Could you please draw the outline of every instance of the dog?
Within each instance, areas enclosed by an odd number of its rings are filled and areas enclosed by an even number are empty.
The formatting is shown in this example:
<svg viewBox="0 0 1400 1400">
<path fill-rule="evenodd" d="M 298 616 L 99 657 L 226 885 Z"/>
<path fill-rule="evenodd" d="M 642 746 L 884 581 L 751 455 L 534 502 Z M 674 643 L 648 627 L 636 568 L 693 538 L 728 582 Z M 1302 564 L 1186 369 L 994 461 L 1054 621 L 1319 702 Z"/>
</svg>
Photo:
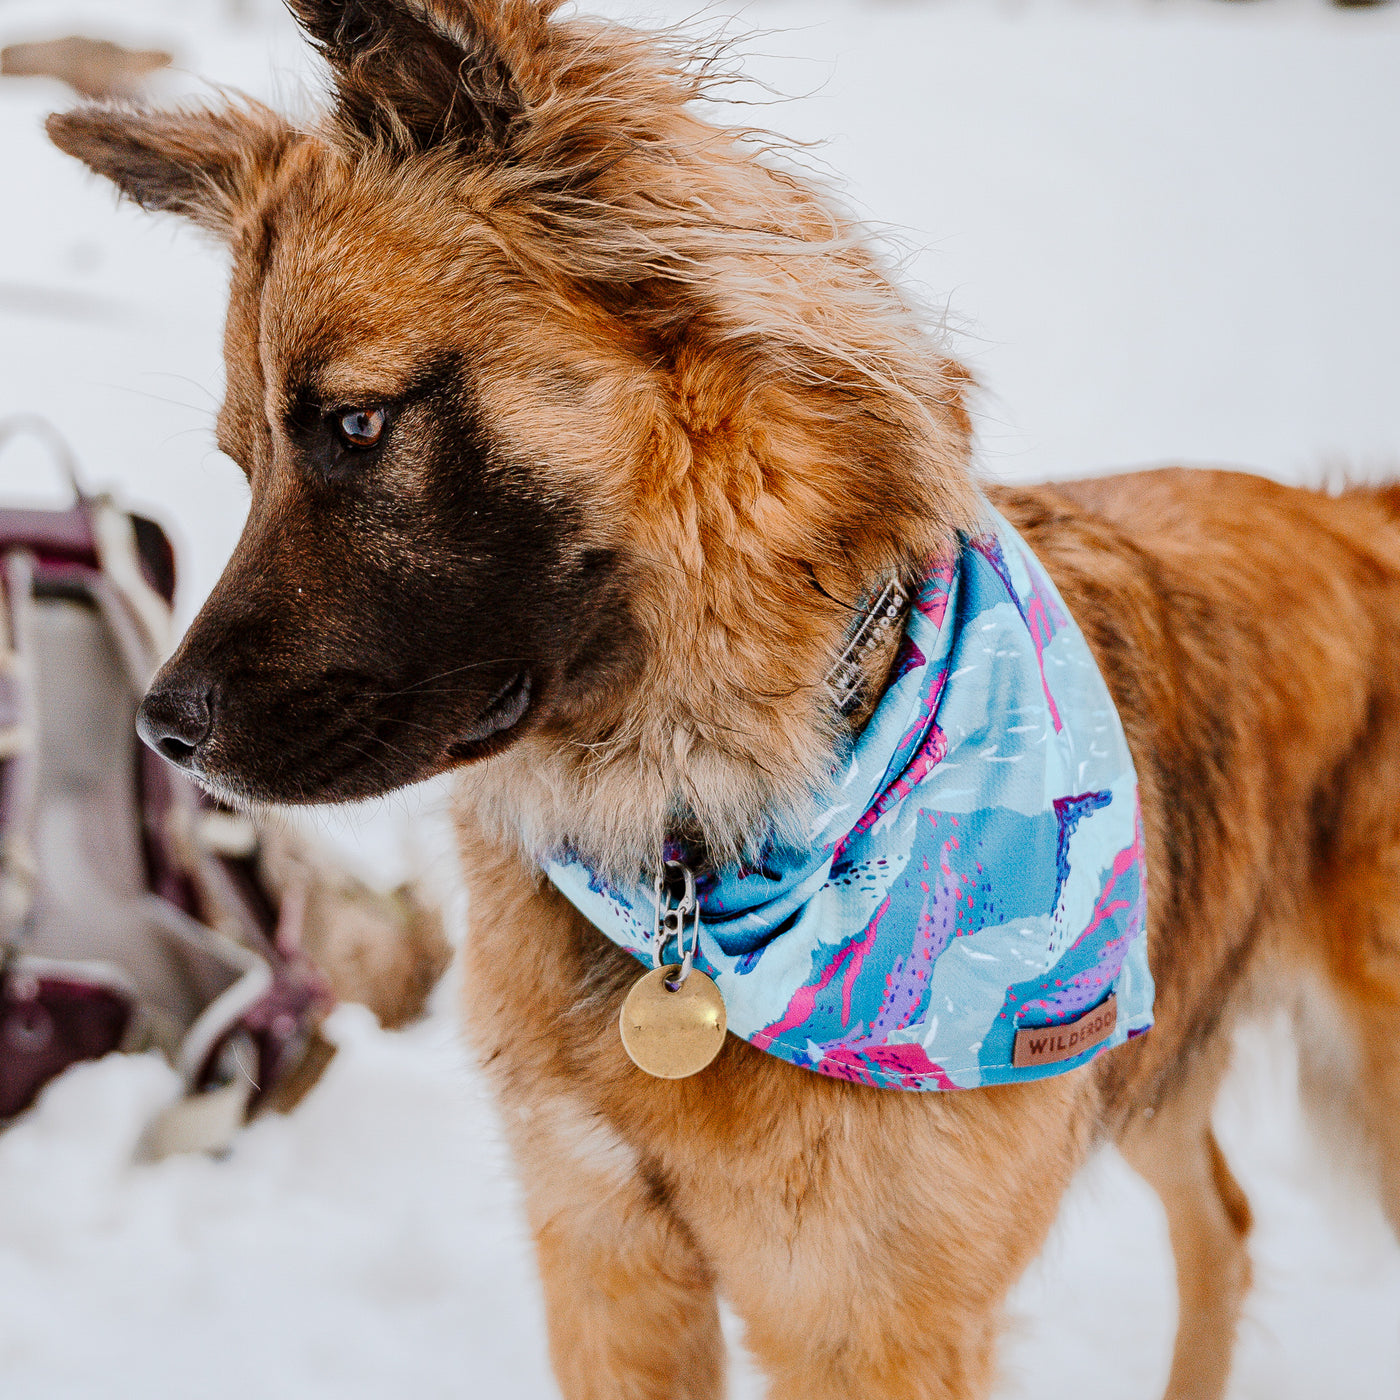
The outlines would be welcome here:
<svg viewBox="0 0 1400 1400">
<path fill-rule="evenodd" d="M 777 1400 L 973 1400 L 992 1387 L 1000 1304 L 1045 1239 L 1067 1185 L 1096 1144 L 1113 1141 L 1162 1197 L 1177 1262 L 1181 1313 L 1167 1395 L 1192 1400 L 1222 1395 L 1249 1268 L 1250 1209 L 1211 1133 L 1210 1111 L 1240 1018 L 1281 1007 L 1296 1013 L 1313 1097 L 1354 1124 L 1392 1223 L 1400 1227 L 1400 487 L 1313 493 L 1230 472 L 1170 470 L 988 493 L 1058 586 L 1111 691 L 1138 771 L 1156 1027 L 1074 1071 L 1027 1083 L 943 1093 L 888 1092 L 795 1068 L 732 1036 L 704 1072 L 674 1080 L 646 1076 L 625 1057 L 616 1022 L 638 964 L 584 919 L 540 873 L 540 853 L 564 848 L 623 878 L 650 869 L 679 824 L 715 863 L 740 859 L 829 779 L 841 736 L 864 717 L 835 714 L 822 680 L 845 644 L 853 607 L 890 575 L 910 584 L 979 518 L 965 372 L 942 353 L 861 233 L 797 170 L 697 112 L 709 70 L 679 39 L 557 13 L 547 0 L 293 0 L 292 10 L 329 65 L 333 98 L 317 122 L 301 128 L 251 101 L 167 112 L 94 105 L 50 118 L 51 138 L 144 207 L 193 218 L 233 251 L 219 445 L 248 475 L 251 513 L 231 562 L 141 708 L 145 739 L 226 799 L 264 804 L 357 799 L 451 770 L 471 909 L 463 991 L 467 1024 L 499 1096 L 525 1193 L 547 1304 L 552 1362 L 565 1396 L 712 1400 L 726 1372 L 717 1297 L 730 1301 Z M 878 648 L 863 679 L 877 693 L 892 659 Z"/>
</svg>

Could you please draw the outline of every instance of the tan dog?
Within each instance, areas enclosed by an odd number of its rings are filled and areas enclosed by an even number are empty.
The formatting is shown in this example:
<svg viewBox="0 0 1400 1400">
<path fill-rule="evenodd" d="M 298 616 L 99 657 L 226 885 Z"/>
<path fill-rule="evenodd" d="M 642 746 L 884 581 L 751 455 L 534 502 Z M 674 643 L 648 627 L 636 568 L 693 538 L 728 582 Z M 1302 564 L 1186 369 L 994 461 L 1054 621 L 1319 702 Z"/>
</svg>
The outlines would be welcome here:
<svg viewBox="0 0 1400 1400">
<path fill-rule="evenodd" d="M 716 1297 L 730 1299 L 777 1398 L 983 1397 L 991 1386 L 1001 1301 L 1043 1242 L 1067 1184 L 1096 1142 L 1115 1139 L 1164 1199 L 1179 1269 L 1182 1320 L 1168 1393 L 1177 1400 L 1220 1395 L 1247 1279 L 1249 1210 L 1213 1139 L 1209 1114 L 1237 1018 L 1258 1007 L 1306 1005 L 1307 1052 L 1368 1142 L 1394 1223 L 1400 1211 L 1400 495 L 1358 491 L 1331 498 L 1239 475 L 1171 471 L 994 495 L 1054 578 L 1099 658 L 1138 763 L 1149 863 L 1156 1030 L 1077 1072 L 1023 1086 L 927 1095 L 857 1087 L 791 1067 L 735 1040 L 696 1078 L 659 1082 L 629 1064 L 617 1037 L 618 1004 L 639 969 L 545 884 L 533 856 L 566 844 L 617 874 L 637 874 L 679 826 L 720 861 L 748 848 L 825 778 L 839 727 L 820 681 L 844 643 L 850 605 L 893 569 L 908 581 L 974 514 L 964 373 L 940 356 L 870 253 L 815 188 L 690 109 L 704 72 L 668 42 L 522 0 L 295 0 L 294 9 L 332 66 L 334 105 L 309 131 L 256 106 L 167 114 L 93 107 L 51 119 L 52 137 L 147 207 L 182 212 L 228 239 L 234 258 L 220 442 L 251 480 L 252 510 L 234 559 L 143 707 L 146 739 L 221 793 L 272 802 L 362 796 L 460 765 L 461 833 L 473 918 L 465 992 L 469 1023 L 499 1090 L 527 1194 L 548 1303 L 553 1361 L 567 1397 L 717 1397 L 725 1373 Z"/>
</svg>

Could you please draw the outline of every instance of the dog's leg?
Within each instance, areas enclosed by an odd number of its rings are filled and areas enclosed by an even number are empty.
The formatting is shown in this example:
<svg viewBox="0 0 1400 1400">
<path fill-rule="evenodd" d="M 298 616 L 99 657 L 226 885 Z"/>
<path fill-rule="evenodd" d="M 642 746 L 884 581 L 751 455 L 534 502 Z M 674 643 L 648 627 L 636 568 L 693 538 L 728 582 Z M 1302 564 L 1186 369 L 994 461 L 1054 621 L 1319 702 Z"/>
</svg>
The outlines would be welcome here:
<svg viewBox="0 0 1400 1400">
<path fill-rule="evenodd" d="M 1375 982 L 1356 991 L 1337 984 L 1304 997 L 1298 1020 L 1301 1078 L 1304 1100 L 1321 1129 L 1323 1142 L 1349 1166 L 1359 1131 L 1361 1137 L 1359 1163 L 1379 1190 L 1380 1202 L 1396 1235 L 1400 1239 L 1400 1006 Z"/>
<path fill-rule="evenodd" d="M 1364 1006 L 1357 1017 L 1365 1047 L 1363 1062 L 1361 1090 L 1363 1126 L 1376 1155 L 1382 1205 L 1396 1235 L 1400 1239 L 1400 1006 L 1373 1003 Z"/>
<path fill-rule="evenodd" d="M 1396 1235 L 1400 1240 L 1400 1007 L 1372 1002 L 1360 1004 L 1355 1015 L 1362 1046 L 1359 1092 L 1361 1122 L 1376 1167 L 1382 1206 Z"/>
<path fill-rule="evenodd" d="M 1382 1206 L 1400 1239 L 1400 842 L 1392 840 L 1376 853 L 1349 853 L 1347 879 L 1336 877 L 1334 888 L 1342 897 L 1333 916 L 1330 975 L 1319 979 L 1318 993 L 1304 998 L 1307 1011 L 1299 1020 L 1302 1075 L 1305 1097 L 1316 1115 L 1336 1133 L 1339 1146 L 1360 1127 L 1364 1142 L 1363 1160 L 1368 1171 L 1374 1171 Z"/>
<path fill-rule="evenodd" d="M 948 1320 L 902 1316 L 898 1326 L 877 1334 L 868 1324 L 861 1327 L 860 1343 L 844 1353 L 799 1355 L 802 1337 L 794 1333 L 784 1339 L 785 1358 L 757 1351 L 773 1378 L 767 1400 L 938 1400 L 981 1400 L 990 1395 L 995 1376 L 998 1321 L 996 1313 L 981 1313 L 950 1325 Z M 881 1325 L 895 1324 L 894 1309 L 882 1301 Z M 850 1299 L 830 1298 L 833 1310 L 850 1309 Z"/>
<path fill-rule="evenodd" d="M 1005 1295 L 1041 1246 L 1069 1181 L 1086 1153 L 1095 1100 L 1092 1081 L 1078 1077 L 962 1094 L 916 1095 L 833 1083 L 748 1053 L 750 1075 L 761 1075 L 779 1112 L 765 1115 L 757 1095 L 748 1139 L 736 1144 L 726 1167 L 688 1175 L 677 1162 L 678 1200 L 716 1271 L 720 1287 L 746 1326 L 745 1341 L 771 1383 L 771 1400 L 986 1400 L 995 1379 L 997 1337 Z"/>
<path fill-rule="evenodd" d="M 724 1389 L 725 1354 L 712 1275 L 685 1229 L 667 1206 L 663 1189 L 639 1172 L 631 1150 L 599 1119 L 593 1118 L 572 1100 L 561 1099 L 538 1106 L 526 1131 L 514 1134 L 547 1305 L 551 1359 L 563 1396 L 571 1400 L 718 1400 Z"/>
<path fill-rule="evenodd" d="M 637 976 L 634 960 L 603 942 L 527 865 L 486 841 L 462 822 L 464 864 L 471 884 L 471 930 L 464 953 L 464 1000 L 470 1026 L 498 1095 L 523 1186 L 544 1287 L 553 1366 L 565 1400 L 715 1400 L 723 1393 L 724 1353 L 712 1273 L 670 1204 L 663 1178 L 606 1115 L 601 1101 L 626 1064 L 615 1027 L 621 989 Z M 617 992 L 606 992 L 609 962 L 615 964 Z"/>
<path fill-rule="evenodd" d="M 1224 1066 L 1222 1055 L 1217 1062 L 1201 1068 L 1189 1083 L 1124 1135 L 1120 1145 L 1127 1159 L 1154 1189 L 1164 1204 L 1176 1267 L 1179 1304 L 1178 1330 L 1165 1400 L 1214 1400 L 1223 1394 L 1229 1377 L 1239 1315 L 1252 1278 L 1246 1242 L 1252 1222 L 1249 1204 L 1223 1157 L 1210 1125 L 1210 1114 Z"/>
</svg>

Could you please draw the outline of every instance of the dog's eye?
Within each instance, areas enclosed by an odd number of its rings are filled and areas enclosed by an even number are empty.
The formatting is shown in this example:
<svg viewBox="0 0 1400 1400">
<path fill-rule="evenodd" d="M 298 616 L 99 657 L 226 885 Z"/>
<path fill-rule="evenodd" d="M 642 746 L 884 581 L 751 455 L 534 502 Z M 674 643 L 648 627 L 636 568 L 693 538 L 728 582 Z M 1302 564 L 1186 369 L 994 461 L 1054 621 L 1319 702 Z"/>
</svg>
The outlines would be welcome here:
<svg viewBox="0 0 1400 1400">
<path fill-rule="evenodd" d="M 358 449 L 368 449 L 378 444 L 387 425 L 387 414 L 383 408 L 353 409 L 340 414 L 335 421 L 336 428 L 345 445 Z"/>
</svg>

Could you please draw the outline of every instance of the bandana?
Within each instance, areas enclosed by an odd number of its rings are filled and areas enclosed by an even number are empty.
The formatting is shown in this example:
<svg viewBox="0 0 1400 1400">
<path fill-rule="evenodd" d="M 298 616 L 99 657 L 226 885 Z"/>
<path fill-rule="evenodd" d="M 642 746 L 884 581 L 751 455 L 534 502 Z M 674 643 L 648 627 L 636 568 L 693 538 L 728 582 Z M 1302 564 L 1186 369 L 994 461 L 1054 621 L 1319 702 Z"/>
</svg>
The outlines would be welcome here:
<svg viewBox="0 0 1400 1400">
<path fill-rule="evenodd" d="M 1035 1079 L 1070 1070 L 1152 1025 L 1153 985 L 1146 958 L 1143 842 L 1135 773 L 1117 713 L 1092 655 L 1053 584 L 1010 524 L 988 507 L 985 530 L 933 563 L 915 595 L 886 690 L 866 727 L 842 753 L 804 845 L 770 844 L 752 864 L 696 872 L 700 917 L 695 965 L 714 979 L 725 999 L 729 1030 L 792 1064 L 862 1084 L 916 1090 L 948 1090 Z M 601 931 L 650 967 L 656 916 L 652 885 L 614 884 L 566 855 L 546 863 L 549 879 Z"/>
</svg>

